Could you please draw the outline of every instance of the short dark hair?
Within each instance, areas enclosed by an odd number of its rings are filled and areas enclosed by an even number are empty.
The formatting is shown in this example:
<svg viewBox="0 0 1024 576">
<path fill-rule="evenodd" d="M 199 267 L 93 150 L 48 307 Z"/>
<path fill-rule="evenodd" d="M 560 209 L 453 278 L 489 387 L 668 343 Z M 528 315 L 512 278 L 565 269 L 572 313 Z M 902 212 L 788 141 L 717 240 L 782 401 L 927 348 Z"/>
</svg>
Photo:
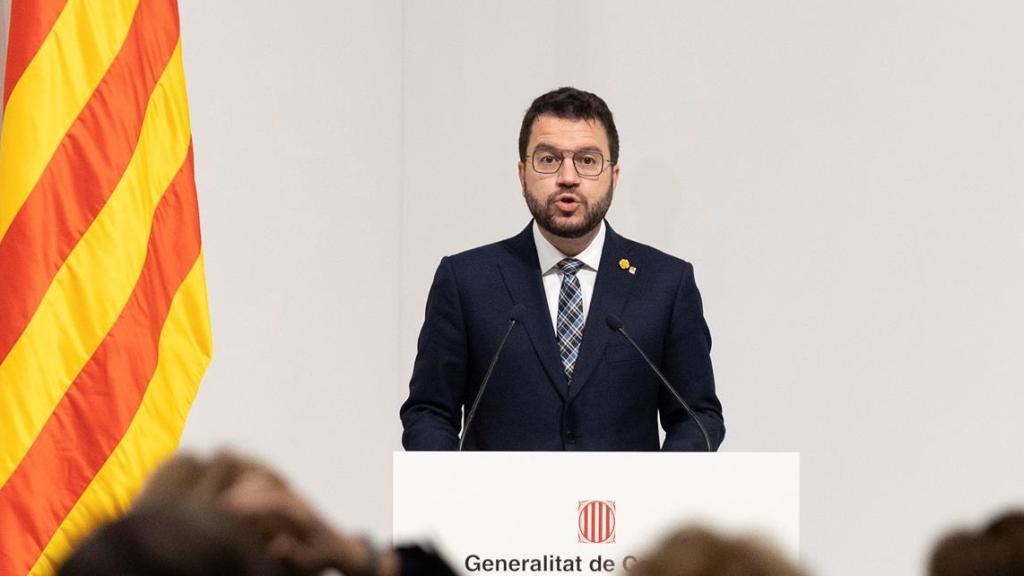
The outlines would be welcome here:
<svg viewBox="0 0 1024 576">
<path fill-rule="evenodd" d="M 689 526 L 670 533 L 659 546 L 640 561 L 632 571 L 634 576 L 713 576 L 726 574 L 740 576 L 804 576 L 805 572 L 770 544 L 746 536 L 730 537 L 700 526 Z"/>
<path fill-rule="evenodd" d="M 564 119 L 583 120 L 597 120 L 604 126 L 609 143 L 611 164 L 616 164 L 619 156 L 619 138 L 611 112 L 604 100 L 595 94 L 571 87 L 562 87 L 544 94 L 535 99 L 527 110 L 523 119 L 519 139 L 519 155 L 521 161 L 525 161 L 527 148 L 532 130 L 532 126 L 537 117 L 546 114 Z"/>
<path fill-rule="evenodd" d="M 957 530 L 944 537 L 936 546 L 930 559 L 928 572 L 929 576 L 967 576 L 981 574 L 988 576 L 1016 576 L 1024 573 L 1024 510 L 1007 511 L 989 522 L 987 526 L 979 530 Z"/>
</svg>

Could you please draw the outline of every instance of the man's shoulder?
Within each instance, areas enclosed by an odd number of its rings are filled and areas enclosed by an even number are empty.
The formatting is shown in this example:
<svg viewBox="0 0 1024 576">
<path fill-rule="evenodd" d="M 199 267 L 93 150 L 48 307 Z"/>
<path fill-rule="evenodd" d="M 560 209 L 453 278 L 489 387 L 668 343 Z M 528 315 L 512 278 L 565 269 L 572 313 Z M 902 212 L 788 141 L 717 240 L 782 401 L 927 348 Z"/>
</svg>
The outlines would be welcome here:
<svg viewBox="0 0 1024 576">
<path fill-rule="evenodd" d="M 508 251 L 506 244 L 509 240 L 503 240 L 467 249 L 457 253 L 446 256 L 446 259 L 455 264 L 463 265 L 468 264 L 473 264 L 480 261 L 493 261 L 494 258 L 507 253 Z"/>
<path fill-rule="evenodd" d="M 535 252 L 532 243 L 532 237 L 529 233 L 529 227 L 527 229 L 511 237 L 502 240 L 465 250 L 445 257 L 450 264 L 458 268 L 469 266 L 478 266 L 484 263 L 494 263 L 509 257 L 523 257 L 531 251 Z"/>
</svg>

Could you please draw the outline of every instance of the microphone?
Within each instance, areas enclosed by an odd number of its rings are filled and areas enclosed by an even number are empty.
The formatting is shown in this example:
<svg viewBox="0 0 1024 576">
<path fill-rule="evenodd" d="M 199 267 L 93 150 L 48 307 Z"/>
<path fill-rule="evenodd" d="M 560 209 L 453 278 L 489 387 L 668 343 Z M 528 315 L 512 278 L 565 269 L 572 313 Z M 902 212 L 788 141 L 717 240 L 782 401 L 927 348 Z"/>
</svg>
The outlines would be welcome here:
<svg viewBox="0 0 1024 576">
<path fill-rule="evenodd" d="M 522 323 L 525 315 L 526 307 L 520 303 L 514 305 L 509 314 L 510 319 L 508 327 L 494 355 L 486 372 L 468 415 L 458 445 L 458 451 L 463 451 L 463 446 L 480 401 L 491 377 L 496 364 L 506 342 L 512 330 L 517 323 Z"/>
<path fill-rule="evenodd" d="M 663 385 L 668 389 L 693 420 L 696 422 L 702 433 L 705 440 L 708 452 L 712 452 L 711 444 L 709 436 L 704 426 L 690 407 L 662 373 L 648 357 L 640 347 L 633 339 L 626 330 L 622 321 L 616 315 L 610 314 L 606 316 L 606 324 L 613 331 L 620 333 L 639 353 L 643 359 L 660 380 Z"/>
</svg>

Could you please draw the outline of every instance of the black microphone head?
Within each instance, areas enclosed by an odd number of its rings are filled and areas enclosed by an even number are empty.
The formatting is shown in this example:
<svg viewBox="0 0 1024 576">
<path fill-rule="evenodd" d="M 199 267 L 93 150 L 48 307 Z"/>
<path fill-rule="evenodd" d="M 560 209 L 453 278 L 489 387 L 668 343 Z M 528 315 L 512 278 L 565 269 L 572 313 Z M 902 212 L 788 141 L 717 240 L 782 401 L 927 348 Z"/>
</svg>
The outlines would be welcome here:
<svg viewBox="0 0 1024 576">
<path fill-rule="evenodd" d="M 525 319 L 526 313 L 526 308 L 522 303 L 517 303 L 511 310 L 509 314 L 510 319 L 518 323 L 523 323 Z"/>
<path fill-rule="evenodd" d="M 617 332 L 622 329 L 624 325 L 622 321 L 618 317 L 613 314 L 608 314 L 606 317 L 606 323 L 610 329 Z"/>
</svg>

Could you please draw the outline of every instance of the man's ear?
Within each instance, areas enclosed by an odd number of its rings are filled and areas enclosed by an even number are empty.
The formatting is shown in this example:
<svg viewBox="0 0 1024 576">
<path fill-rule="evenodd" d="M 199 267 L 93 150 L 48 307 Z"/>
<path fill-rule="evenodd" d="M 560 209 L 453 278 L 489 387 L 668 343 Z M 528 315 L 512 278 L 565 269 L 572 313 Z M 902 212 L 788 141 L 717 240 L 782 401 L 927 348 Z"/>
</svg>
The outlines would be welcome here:
<svg viewBox="0 0 1024 576">
<path fill-rule="evenodd" d="M 526 166 L 523 161 L 517 161 L 517 171 L 519 180 L 521 184 L 521 187 L 525 193 L 525 172 Z"/>
</svg>

